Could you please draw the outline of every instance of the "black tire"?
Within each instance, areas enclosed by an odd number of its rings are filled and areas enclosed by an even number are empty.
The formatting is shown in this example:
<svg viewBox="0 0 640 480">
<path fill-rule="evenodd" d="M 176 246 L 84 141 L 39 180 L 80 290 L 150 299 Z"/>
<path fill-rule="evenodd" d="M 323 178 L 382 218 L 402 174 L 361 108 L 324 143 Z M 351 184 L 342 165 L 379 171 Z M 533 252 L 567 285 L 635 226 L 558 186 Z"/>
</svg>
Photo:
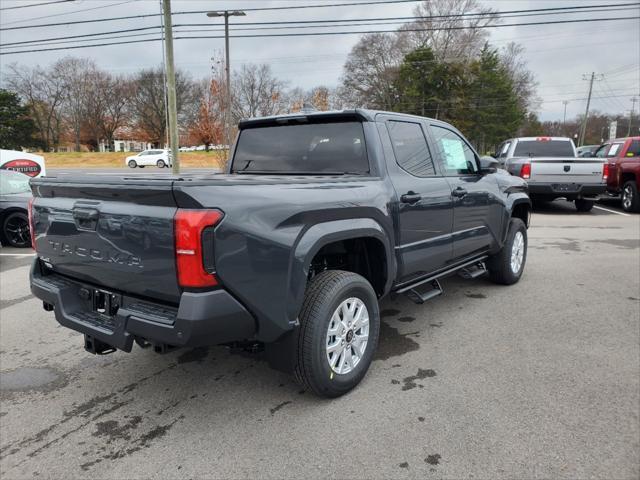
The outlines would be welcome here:
<svg viewBox="0 0 640 480">
<path fill-rule="evenodd" d="M 31 246 L 31 239 L 29 229 L 28 213 L 20 211 L 14 211 L 5 216 L 2 221 L 2 240 L 5 245 L 17 248 L 26 248 Z"/>
<path fill-rule="evenodd" d="M 521 277 L 526 263 L 528 242 L 527 237 L 527 230 L 523 221 L 518 218 L 511 218 L 506 241 L 502 248 L 498 253 L 491 257 L 488 263 L 489 276 L 493 282 L 505 285 L 511 285 L 517 283 Z M 524 248 L 522 260 L 518 271 L 514 272 L 511 265 L 511 258 L 514 247 L 514 241 L 518 232 L 522 234 L 524 243 L 523 248 Z"/>
<path fill-rule="evenodd" d="M 627 212 L 640 212 L 640 197 L 638 193 L 638 188 L 636 182 L 632 180 L 630 180 L 624 183 L 621 197 L 623 210 Z"/>
<path fill-rule="evenodd" d="M 377 347 L 380 327 L 380 315 L 377 297 L 370 283 L 360 275 L 350 272 L 335 270 L 321 273 L 312 279 L 307 286 L 305 297 L 299 317 L 300 323 L 297 355 L 294 373 L 297 381 L 304 387 L 319 396 L 333 398 L 343 395 L 355 387 L 365 376 Z M 327 353 L 327 336 L 332 317 L 340 305 L 346 300 L 354 297 L 363 302 L 369 314 L 369 338 L 359 361 L 352 370 L 345 374 L 336 373 L 330 365 Z"/>
<path fill-rule="evenodd" d="M 135 160 L 131 160 L 128 162 L 128 166 L 131 168 L 136 168 L 137 166 L 137 164 Z"/>
<path fill-rule="evenodd" d="M 590 212 L 594 206 L 594 202 L 590 200 L 582 199 L 576 199 L 574 202 L 576 208 L 578 212 Z"/>
<path fill-rule="evenodd" d="M 162 160 L 158 160 L 156 164 L 158 168 L 165 168 L 165 162 Z"/>
</svg>

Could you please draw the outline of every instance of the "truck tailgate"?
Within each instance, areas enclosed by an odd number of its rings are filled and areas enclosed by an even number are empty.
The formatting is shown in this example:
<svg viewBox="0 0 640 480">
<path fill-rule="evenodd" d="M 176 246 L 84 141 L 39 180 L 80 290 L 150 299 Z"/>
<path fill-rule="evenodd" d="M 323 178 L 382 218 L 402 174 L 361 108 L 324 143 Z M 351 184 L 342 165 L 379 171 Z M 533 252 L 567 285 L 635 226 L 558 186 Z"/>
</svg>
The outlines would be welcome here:
<svg viewBox="0 0 640 480">
<path fill-rule="evenodd" d="M 177 282 L 174 243 L 173 218 L 177 208 L 172 191 L 173 178 L 167 177 L 163 180 L 130 178 L 97 179 L 87 183 L 87 179 L 46 177 L 32 181 L 32 189 L 34 193 L 33 214 L 36 248 L 39 258 L 56 272 L 97 286 L 106 290 L 122 291 L 167 302 L 177 302 L 180 292 Z"/>
<path fill-rule="evenodd" d="M 585 185 L 586 184 L 603 184 L 603 162 L 599 160 L 595 160 L 591 158 L 531 158 L 531 175 L 528 182 L 533 183 L 537 182 L 544 183 L 573 183 Z"/>
</svg>

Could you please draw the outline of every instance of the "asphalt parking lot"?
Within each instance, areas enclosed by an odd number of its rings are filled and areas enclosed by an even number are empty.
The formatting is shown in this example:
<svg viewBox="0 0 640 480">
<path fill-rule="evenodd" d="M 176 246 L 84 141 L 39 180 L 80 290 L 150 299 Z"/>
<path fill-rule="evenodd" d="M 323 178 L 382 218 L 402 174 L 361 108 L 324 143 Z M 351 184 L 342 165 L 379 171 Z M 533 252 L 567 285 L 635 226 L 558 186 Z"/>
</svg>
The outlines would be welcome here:
<svg viewBox="0 0 640 480">
<path fill-rule="evenodd" d="M 5 478 L 397 478 L 574 478 L 637 479 L 640 475 L 640 215 L 621 214 L 615 203 L 604 203 L 588 214 L 577 214 L 572 206 L 560 200 L 539 210 L 533 215 L 526 270 L 521 282 L 511 287 L 495 286 L 485 279 L 465 280 L 455 277 L 443 281 L 444 295 L 419 306 L 402 297 L 384 299 L 380 349 L 365 380 L 352 393 L 335 400 L 318 399 L 303 391 L 290 377 L 269 369 L 259 355 L 229 353 L 224 347 L 179 351 L 162 356 L 137 348 L 132 352 L 93 357 L 82 349 L 82 336 L 59 326 L 29 293 L 28 272 L 32 257 L 5 248 L 0 251 L 0 477 Z"/>
</svg>

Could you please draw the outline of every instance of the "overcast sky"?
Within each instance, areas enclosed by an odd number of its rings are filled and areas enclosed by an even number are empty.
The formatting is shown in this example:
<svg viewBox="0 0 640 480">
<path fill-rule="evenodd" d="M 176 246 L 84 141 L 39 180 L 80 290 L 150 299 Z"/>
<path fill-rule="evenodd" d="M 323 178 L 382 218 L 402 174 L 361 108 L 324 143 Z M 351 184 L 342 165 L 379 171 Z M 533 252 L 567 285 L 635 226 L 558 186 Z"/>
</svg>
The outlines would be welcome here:
<svg viewBox="0 0 640 480">
<path fill-rule="evenodd" d="M 567 119 L 584 112 L 588 83 L 581 78 L 591 72 L 603 74 L 605 79 L 595 82 L 592 109 L 612 113 L 628 112 L 631 107 L 631 97 L 640 95 L 640 20 L 631 19 L 623 21 L 539 26 L 525 26 L 491 29 L 490 43 L 498 47 L 515 40 L 526 48 L 525 58 L 539 83 L 538 94 L 542 101 L 539 111 L 542 120 L 563 118 L 563 100 L 568 100 Z M 231 55 L 232 67 L 245 63 L 269 63 L 276 76 L 304 89 L 323 84 L 331 87 L 338 84 L 343 64 L 351 48 L 358 41 L 359 35 L 274 38 L 236 38 L 231 40 Z M 160 0 L 76 0 L 65 3 L 0 11 L 0 26 L 4 28 L 119 16 L 158 13 Z M 116 73 L 130 73 L 140 68 L 158 66 L 162 60 L 161 42 L 149 42 L 61 51 L 0 55 L 0 76 L 6 72 L 6 64 L 13 62 L 31 66 L 48 64 L 66 55 L 83 56 L 93 59 L 101 68 Z M 249 11 L 246 17 L 232 19 L 233 23 L 269 21 L 367 18 L 411 15 L 414 3 L 268 11 Z M 0 31 L 0 43 L 137 28 L 158 25 L 159 17 L 152 17 L 82 25 L 58 26 L 31 29 Z M 211 57 L 224 50 L 223 39 L 177 40 L 175 44 L 176 67 L 192 72 L 193 77 L 205 77 L 211 69 Z M 316 5 L 326 3 L 353 3 L 357 0 L 172 0 L 172 11 L 236 9 L 289 5 Z M 501 11 L 534 8 L 633 2 L 621 0 L 479 0 L 484 4 Z M 209 19 L 203 14 L 174 15 L 174 23 L 201 23 L 222 24 L 222 19 Z M 570 18 L 622 17 L 640 16 L 640 6 L 633 10 L 574 15 Z M 0 8 L 49 2 L 53 0 L 0 0 Z M 504 23 L 518 23 L 569 18 L 557 16 L 506 19 Z M 375 26 L 361 29 L 395 28 Z M 343 30 L 358 30 L 351 26 Z"/>
</svg>

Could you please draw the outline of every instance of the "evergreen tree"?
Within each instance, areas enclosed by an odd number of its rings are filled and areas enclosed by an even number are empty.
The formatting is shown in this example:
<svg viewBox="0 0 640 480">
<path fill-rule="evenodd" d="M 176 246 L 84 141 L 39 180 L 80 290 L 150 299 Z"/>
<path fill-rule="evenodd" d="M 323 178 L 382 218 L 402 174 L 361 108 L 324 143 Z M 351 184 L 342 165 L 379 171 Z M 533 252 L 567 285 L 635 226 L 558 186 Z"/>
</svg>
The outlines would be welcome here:
<svg viewBox="0 0 640 480">
<path fill-rule="evenodd" d="M 28 108 L 22 105 L 18 96 L 13 92 L 4 89 L 0 89 L 0 148 L 14 150 L 18 150 L 23 147 L 28 147 L 35 146 L 36 142 L 33 137 L 36 129 L 33 121 L 29 115 Z"/>
</svg>

